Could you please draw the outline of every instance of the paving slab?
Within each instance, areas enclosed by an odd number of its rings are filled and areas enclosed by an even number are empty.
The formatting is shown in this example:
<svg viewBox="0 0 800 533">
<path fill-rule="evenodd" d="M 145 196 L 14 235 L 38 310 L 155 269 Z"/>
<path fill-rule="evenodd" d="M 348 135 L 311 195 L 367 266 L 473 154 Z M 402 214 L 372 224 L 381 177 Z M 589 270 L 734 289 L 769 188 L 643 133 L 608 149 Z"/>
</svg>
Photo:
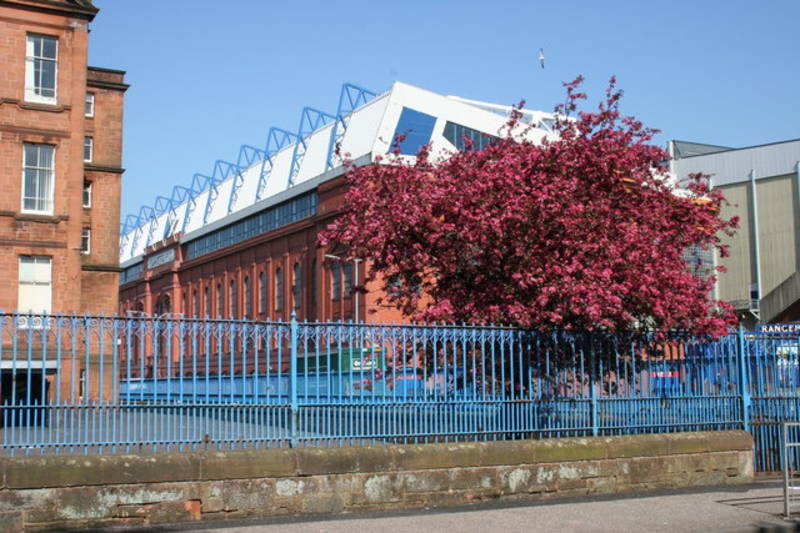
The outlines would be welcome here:
<svg viewBox="0 0 800 533">
<path fill-rule="evenodd" d="M 552 500 L 526 500 L 480 503 L 468 506 L 330 515 L 284 517 L 253 520 L 223 521 L 200 524 L 178 524 L 156 528 L 155 531 L 223 531 L 237 533 L 351 533 L 363 531 L 374 531 L 390 533 L 459 532 L 475 532 L 480 533 L 521 531 L 530 532 L 581 531 L 611 533 L 634 531 L 674 533 L 693 532 L 728 533 L 767 531 L 795 531 L 796 522 L 784 520 L 781 514 L 783 510 L 782 488 L 778 480 L 770 479 L 745 486 L 687 490 L 663 491 L 602 497 L 587 497 Z"/>
</svg>

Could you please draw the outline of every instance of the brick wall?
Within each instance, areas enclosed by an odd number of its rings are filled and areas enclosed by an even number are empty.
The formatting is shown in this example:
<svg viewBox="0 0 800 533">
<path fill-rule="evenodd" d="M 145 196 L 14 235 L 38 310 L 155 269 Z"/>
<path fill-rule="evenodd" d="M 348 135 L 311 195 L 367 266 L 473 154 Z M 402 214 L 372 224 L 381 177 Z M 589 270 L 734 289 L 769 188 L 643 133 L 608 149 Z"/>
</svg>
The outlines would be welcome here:
<svg viewBox="0 0 800 533">
<path fill-rule="evenodd" d="M 116 290 L 116 275 L 93 275 L 98 271 L 115 273 L 118 263 L 118 234 L 121 167 L 122 101 L 125 88 L 121 72 L 87 69 L 88 25 L 97 10 L 65 2 L 20 2 L 9 0 L 0 5 L 0 191 L 0 271 L 5 282 L 0 284 L 0 310 L 16 310 L 19 304 L 17 286 L 19 255 L 40 255 L 52 257 L 52 311 L 57 312 L 113 313 L 117 308 Z M 47 144 L 55 147 L 54 182 L 54 206 L 52 215 L 35 216 L 22 212 L 21 198 L 22 188 L 23 146 L 25 142 Z M 26 39 L 28 34 L 39 34 L 55 37 L 58 43 L 56 101 L 51 104 L 25 102 Z M 95 136 L 96 169 L 84 168 L 83 145 L 85 135 Z M 82 207 L 83 184 L 86 177 L 98 183 L 94 198 L 98 203 L 89 210 Z M 88 119 L 83 115 L 87 83 L 98 85 L 91 90 L 97 92 L 95 119 Z M 92 228 L 92 254 L 87 256 L 80 253 L 82 227 Z"/>
</svg>

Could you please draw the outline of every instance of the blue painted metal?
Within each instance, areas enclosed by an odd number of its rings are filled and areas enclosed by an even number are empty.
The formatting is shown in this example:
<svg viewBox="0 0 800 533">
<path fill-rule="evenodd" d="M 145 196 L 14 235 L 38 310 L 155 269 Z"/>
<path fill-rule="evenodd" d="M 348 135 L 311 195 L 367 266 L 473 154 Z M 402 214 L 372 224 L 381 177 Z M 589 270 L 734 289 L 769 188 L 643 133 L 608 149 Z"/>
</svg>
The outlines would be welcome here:
<svg viewBox="0 0 800 533">
<path fill-rule="evenodd" d="M 146 241 L 146 247 L 154 243 L 155 231 L 158 225 L 157 221 L 160 216 L 171 211 L 177 206 L 172 200 L 173 199 L 158 195 L 154 203 L 152 215 L 149 221 L 148 234 Z M 162 232 L 162 238 L 168 237 L 171 232 L 171 228 L 169 225 L 169 216 L 165 222 L 165 226 Z"/>
<path fill-rule="evenodd" d="M 329 170 L 335 166 L 335 159 L 338 148 L 347 130 L 352 112 L 359 107 L 363 105 L 376 96 L 376 93 L 350 83 L 346 83 L 342 86 L 335 120 L 331 135 L 326 163 L 326 169 Z"/>
<path fill-rule="evenodd" d="M 297 134 L 297 142 L 295 143 L 288 180 L 287 187 L 293 186 L 306 152 L 307 148 L 306 142 L 311 133 L 337 119 L 332 115 L 310 107 L 305 107 L 302 111 Z"/>
<path fill-rule="evenodd" d="M 256 191 L 256 201 L 261 200 L 263 197 L 267 182 L 271 174 L 273 168 L 275 155 L 283 148 L 290 145 L 298 139 L 294 133 L 275 127 L 271 127 L 268 133 L 266 147 L 266 155 L 263 159 Z"/>
<path fill-rule="evenodd" d="M 138 227 L 142 225 L 142 221 L 140 217 L 136 215 L 128 214 L 125 219 L 121 226 L 121 234 L 125 235 Z"/>
<path fill-rule="evenodd" d="M 136 250 L 144 225 L 154 218 L 154 209 L 150 206 L 145 205 L 140 207 L 138 218 L 142 223 L 133 231 L 133 236 L 131 240 L 131 255 L 135 255 L 134 252 Z"/>
<path fill-rule="evenodd" d="M 293 184 L 305 153 L 307 136 L 318 128 L 335 120 L 327 161 L 328 169 L 332 163 L 334 145 L 340 141 L 346 130 L 351 112 L 375 96 L 374 92 L 346 82 L 342 87 L 336 117 L 309 107 L 303 109 L 297 134 L 273 127 L 269 131 L 265 151 L 249 145 L 241 145 L 236 164 L 219 160 L 215 163 L 213 175 L 194 174 L 190 188 L 181 187 L 181 202 L 188 202 L 180 229 L 185 232 L 189 218 L 196 206 L 196 197 L 204 191 L 209 190 L 209 199 L 206 204 L 202 223 L 207 224 L 208 216 L 218 196 L 217 184 L 225 179 L 233 177 L 231 192 L 228 201 L 227 214 L 232 213 L 243 181 L 242 171 L 258 163 L 262 162 L 256 193 L 256 200 L 261 200 L 273 165 L 272 157 L 281 149 L 293 143 L 297 143 L 293 153 L 288 186 Z M 175 212 L 179 206 L 172 204 L 176 197 L 177 187 L 170 198 L 158 196 L 153 207 L 143 206 L 140 210 L 140 215 L 127 215 L 121 229 L 122 243 L 130 241 L 131 249 L 135 249 L 141 234 L 141 229 L 152 219 L 140 217 L 142 210 L 155 209 L 159 216 L 167 211 L 160 210 L 161 204 L 169 204 L 168 211 Z M 176 216 L 172 213 L 165 228 L 164 237 L 171 235 L 177 230 Z M 155 230 L 151 225 L 148 231 L 147 243 L 152 244 Z M 184 191 L 192 191 L 187 196 Z"/>
<path fill-rule="evenodd" d="M 232 212 L 238 197 L 238 193 L 244 181 L 242 171 L 245 169 L 233 163 L 222 160 L 216 160 L 214 168 L 213 177 L 221 182 L 226 180 L 232 177 L 231 188 L 227 209 L 227 215 Z"/>
<path fill-rule="evenodd" d="M 750 413 L 751 399 L 748 384 L 748 371 L 746 361 L 746 347 L 743 327 L 740 325 L 737 332 L 738 353 L 742 355 L 738 358 L 738 372 L 739 394 L 741 398 L 743 418 L 744 423 L 743 427 L 746 431 L 750 431 Z"/>
<path fill-rule="evenodd" d="M 237 160 L 237 166 L 244 168 L 248 168 L 261 161 L 267 156 L 267 152 L 258 148 L 248 145 L 242 145 Z"/>
<path fill-rule="evenodd" d="M 217 177 L 196 173 L 193 177 L 193 189 L 197 184 L 197 190 L 202 192 L 207 190 L 208 194 L 203 214 L 203 225 L 208 224 L 208 219 L 214 204 L 219 195 L 219 191 L 218 187 L 221 181 Z M 188 220 L 190 213 L 187 209 L 186 219 Z"/>
<path fill-rule="evenodd" d="M 0 356 L 2 368 L 0 452 L 9 454 L 122 453 L 143 448 L 160 451 L 218 447 L 324 446 L 533 438 L 749 428 L 756 441 L 756 469 L 777 470 L 780 465 L 780 421 L 797 418 L 800 408 L 800 338 L 737 333 L 714 342 L 677 336 L 665 339 L 557 332 L 541 333 L 517 328 L 468 326 L 384 325 L 344 323 L 257 322 L 214 319 L 0 314 Z M 796 465 L 800 458 L 795 453 L 788 459 Z"/>
<path fill-rule="evenodd" d="M 290 386 L 290 399 L 291 425 L 290 430 L 291 434 L 290 441 L 290 445 L 294 448 L 298 446 L 299 426 L 298 380 L 298 323 L 296 317 L 296 311 L 292 310 L 290 324 Z"/>
<path fill-rule="evenodd" d="M 163 236 L 165 239 L 176 232 L 178 224 L 178 211 L 181 205 L 185 203 L 189 203 L 194 201 L 194 191 L 180 185 L 176 185 L 173 190 L 170 200 L 170 204 L 167 218 L 164 229 Z M 184 232 L 184 227 L 182 224 L 180 231 Z"/>
</svg>

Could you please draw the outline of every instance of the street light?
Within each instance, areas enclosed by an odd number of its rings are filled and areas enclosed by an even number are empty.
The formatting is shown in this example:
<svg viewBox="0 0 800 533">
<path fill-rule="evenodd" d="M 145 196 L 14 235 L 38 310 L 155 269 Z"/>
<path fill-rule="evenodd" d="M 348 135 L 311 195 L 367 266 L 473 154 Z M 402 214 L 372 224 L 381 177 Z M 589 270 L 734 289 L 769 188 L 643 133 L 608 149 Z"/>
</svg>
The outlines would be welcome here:
<svg viewBox="0 0 800 533">
<path fill-rule="evenodd" d="M 353 289 L 359 285 L 358 276 L 358 264 L 364 259 L 358 258 L 353 258 L 352 260 L 354 264 L 354 274 L 353 287 L 350 289 L 353 290 L 354 305 L 354 309 L 355 321 L 358 322 L 359 320 L 359 304 L 358 291 Z M 330 259 L 337 261 L 343 261 L 343 258 L 339 256 L 331 254 L 324 254 L 324 257 Z"/>
</svg>

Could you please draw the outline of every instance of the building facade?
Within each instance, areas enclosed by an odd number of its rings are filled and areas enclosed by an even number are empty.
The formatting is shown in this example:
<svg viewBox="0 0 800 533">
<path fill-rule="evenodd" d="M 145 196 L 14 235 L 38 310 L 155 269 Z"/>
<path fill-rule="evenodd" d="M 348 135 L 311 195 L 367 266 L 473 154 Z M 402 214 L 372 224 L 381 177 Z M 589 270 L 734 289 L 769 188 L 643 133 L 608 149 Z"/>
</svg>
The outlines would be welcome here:
<svg viewBox="0 0 800 533">
<path fill-rule="evenodd" d="M 800 319 L 800 196 L 800 139 L 756 146 L 736 148 L 670 140 L 668 148 L 672 157 L 672 171 L 678 180 L 686 179 L 690 173 L 708 174 L 711 186 L 722 191 L 728 202 L 722 209 L 721 217 L 739 216 L 739 228 L 733 237 L 723 236 L 723 243 L 729 246 L 731 256 L 711 258 L 715 263 L 725 267 L 726 272 L 720 274 L 716 286 L 716 297 L 733 305 L 747 325 Z"/>
<path fill-rule="evenodd" d="M 0 278 L 0 306 L 4 311 L 78 313 L 114 313 L 118 310 L 119 242 L 117 237 L 120 203 L 123 101 L 126 88 L 123 71 L 87 67 L 89 26 L 98 11 L 89 0 L 0 0 L 0 140 Z"/>
<path fill-rule="evenodd" d="M 196 174 L 189 187 L 177 186 L 170 197 L 162 197 L 124 220 L 121 244 L 120 312 L 134 314 L 269 320 L 288 320 L 294 311 L 300 320 L 353 320 L 363 322 L 393 322 L 405 319 L 396 309 L 379 303 L 385 283 L 380 279 L 363 284 L 369 266 L 360 260 L 344 260 L 347 250 L 319 248 L 316 237 L 340 211 L 346 190 L 341 155 L 346 153 L 356 165 L 379 164 L 397 149 L 400 158 L 413 157 L 422 145 L 430 143 L 434 157 L 467 148 L 464 138 L 471 138 L 476 149 L 503 133 L 510 108 L 437 94 L 399 82 L 380 95 L 349 84 L 343 85 L 336 114 L 304 108 L 298 132 L 271 128 L 264 150 L 243 145 L 236 162 L 217 161 L 210 175 Z M 550 135 L 551 115 L 536 111 L 525 111 L 520 130 L 535 141 Z M 394 141 L 400 133 L 406 137 L 398 146 Z"/>
</svg>

